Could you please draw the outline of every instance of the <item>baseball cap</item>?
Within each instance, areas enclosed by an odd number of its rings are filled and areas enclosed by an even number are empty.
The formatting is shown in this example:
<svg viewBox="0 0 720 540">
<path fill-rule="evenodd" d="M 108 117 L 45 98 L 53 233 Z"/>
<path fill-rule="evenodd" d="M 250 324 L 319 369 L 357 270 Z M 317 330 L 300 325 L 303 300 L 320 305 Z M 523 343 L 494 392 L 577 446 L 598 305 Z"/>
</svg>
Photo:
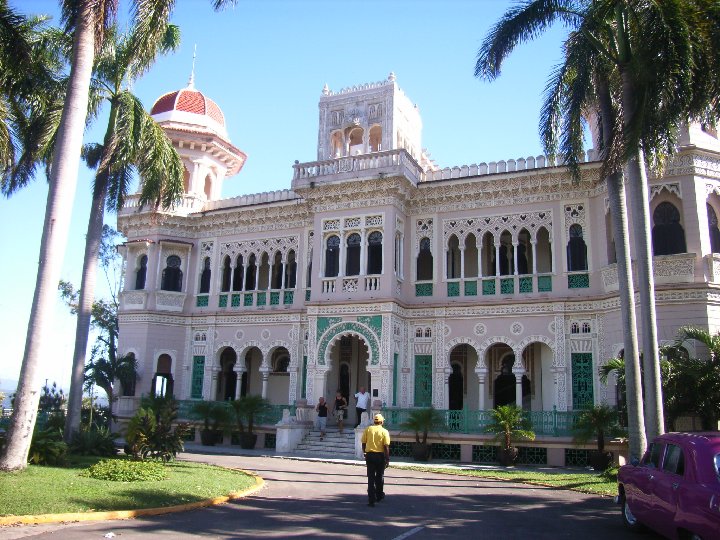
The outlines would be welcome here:
<svg viewBox="0 0 720 540">
<path fill-rule="evenodd" d="M 380 413 L 378 413 L 373 416 L 375 424 L 376 423 L 380 423 L 384 422 L 384 418 Z"/>
</svg>

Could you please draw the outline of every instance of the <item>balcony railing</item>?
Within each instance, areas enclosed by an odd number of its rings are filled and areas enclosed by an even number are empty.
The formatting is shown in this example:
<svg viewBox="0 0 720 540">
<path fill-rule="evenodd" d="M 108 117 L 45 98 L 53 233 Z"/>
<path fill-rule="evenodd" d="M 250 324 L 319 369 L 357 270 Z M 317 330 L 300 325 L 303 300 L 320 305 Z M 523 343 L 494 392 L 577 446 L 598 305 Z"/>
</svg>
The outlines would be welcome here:
<svg viewBox="0 0 720 540">
<path fill-rule="evenodd" d="M 525 411 L 525 415 L 530 420 L 533 430 L 537 436 L 562 437 L 568 437 L 573 435 L 573 427 L 582 411 L 559 411 L 555 409 L 548 411 Z M 446 428 L 444 432 L 448 433 L 471 434 L 485 434 L 487 426 L 492 422 L 492 410 L 439 410 L 444 416 Z M 383 408 L 382 413 L 385 418 L 385 426 L 392 430 L 401 430 L 401 426 L 415 409 L 411 408 Z"/>
<path fill-rule="evenodd" d="M 424 174 L 421 167 L 413 157 L 403 148 L 394 150 L 342 157 L 320 161 L 295 164 L 292 185 L 293 189 L 312 187 L 331 177 L 336 177 L 345 175 L 355 177 L 359 174 L 366 173 L 367 177 L 404 176 L 416 184 L 422 180 Z"/>
<path fill-rule="evenodd" d="M 289 409 L 291 417 L 296 414 L 296 405 L 278 405 L 274 404 L 268 406 L 266 410 L 254 418 L 254 425 L 260 425 L 271 426 L 277 424 L 282 418 L 284 409 Z M 199 421 L 192 415 L 192 410 L 194 406 L 200 400 L 178 400 L 178 419 L 186 421 Z M 234 418 L 234 410 L 229 401 L 217 401 L 216 403 L 227 408 L 232 413 L 230 418 Z"/>
<path fill-rule="evenodd" d="M 474 278 L 450 279 L 446 282 L 448 298 L 461 297 L 490 296 L 498 294 L 527 294 L 547 292 L 552 292 L 552 274 L 529 274 L 514 276 L 494 276 Z"/>
<path fill-rule="evenodd" d="M 218 308 L 224 308 L 237 309 L 269 306 L 290 305 L 294 303 L 294 289 L 285 289 L 283 290 L 249 291 L 227 292 L 223 292 L 218 295 Z M 196 301 L 196 307 L 208 307 L 208 303 L 203 299 L 201 294 Z"/>
</svg>

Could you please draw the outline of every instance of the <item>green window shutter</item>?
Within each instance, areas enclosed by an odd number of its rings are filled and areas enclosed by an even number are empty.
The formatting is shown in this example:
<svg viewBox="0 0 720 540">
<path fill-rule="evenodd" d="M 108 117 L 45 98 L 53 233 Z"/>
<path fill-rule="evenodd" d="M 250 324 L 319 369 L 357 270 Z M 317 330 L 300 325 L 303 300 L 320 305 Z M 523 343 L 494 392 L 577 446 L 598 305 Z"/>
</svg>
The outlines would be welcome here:
<svg viewBox="0 0 720 540">
<path fill-rule="evenodd" d="M 593 406 L 594 401 L 593 388 L 593 366 L 591 353 L 571 353 L 572 382 L 572 397 L 574 410 L 585 409 Z"/>
<path fill-rule="evenodd" d="M 191 399 L 203 399 L 203 390 L 205 358 L 205 356 L 193 356 L 193 366 L 191 382 Z"/>
<path fill-rule="evenodd" d="M 429 407 L 432 403 L 432 355 L 415 355 L 415 374 L 414 397 L 414 407 Z"/>
</svg>

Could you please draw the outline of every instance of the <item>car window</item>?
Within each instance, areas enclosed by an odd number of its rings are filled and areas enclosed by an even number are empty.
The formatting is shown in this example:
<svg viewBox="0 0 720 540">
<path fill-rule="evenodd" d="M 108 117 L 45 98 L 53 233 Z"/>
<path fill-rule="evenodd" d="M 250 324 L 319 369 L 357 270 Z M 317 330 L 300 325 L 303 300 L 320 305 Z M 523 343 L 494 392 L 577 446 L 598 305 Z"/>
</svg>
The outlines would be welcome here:
<svg viewBox="0 0 720 540">
<path fill-rule="evenodd" d="M 663 464 L 663 470 L 675 474 L 682 476 L 684 473 L 684 458 L 682 448 L 673 444 L 668 444 L 666 448 L 665 457 Z"/>
<path fill-rule="evenodd" d="M 663 449 L 663 445 L 659 443 L 651 443 L 646 454 L 644 461 L 644 465 L 653 468 L 658 468 L 660 464 Z"/>
</svg>

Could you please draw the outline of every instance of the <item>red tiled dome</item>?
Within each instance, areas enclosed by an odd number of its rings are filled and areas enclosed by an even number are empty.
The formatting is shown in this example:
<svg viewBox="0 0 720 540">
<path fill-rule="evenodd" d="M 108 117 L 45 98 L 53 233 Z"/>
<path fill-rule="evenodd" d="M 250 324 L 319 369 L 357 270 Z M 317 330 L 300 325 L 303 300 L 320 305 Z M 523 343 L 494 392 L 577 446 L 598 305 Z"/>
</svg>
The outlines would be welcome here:
<svg viewBox="0 0 720 540">
<path fill-rule="evenodd" d="M 151 115 L 155 115 L 173 111 L 178 111 L 207 116 L 225 128 L 225 122 L 223 113 L 216 103 L 195 89 L 186 88 L 181 90 L 168 93 L 162 96 L 156 101 L 151 110 Z"/>
</svg>

